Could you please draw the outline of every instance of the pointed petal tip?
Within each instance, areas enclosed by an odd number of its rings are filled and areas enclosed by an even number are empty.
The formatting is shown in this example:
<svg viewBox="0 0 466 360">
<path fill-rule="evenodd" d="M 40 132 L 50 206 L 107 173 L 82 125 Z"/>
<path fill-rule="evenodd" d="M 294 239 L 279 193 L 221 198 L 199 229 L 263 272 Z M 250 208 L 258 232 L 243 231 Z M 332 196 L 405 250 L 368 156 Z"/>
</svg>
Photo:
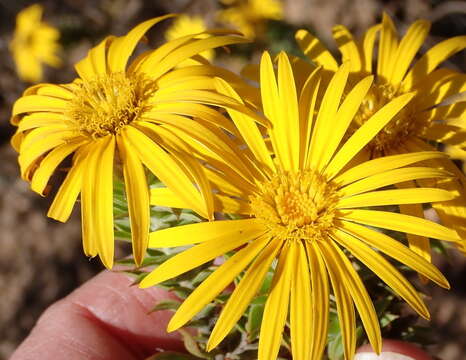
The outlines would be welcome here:
<svg viewBox="0 0 466 360">
<path fill-rule="evenodd" d="M 168 333 L 174 332 L 175 331 L 182 327 L 182 324 L 181 326 L 177 324 L 176 325 L 176 321 L 172 321 L 176 318 L 174 317 L 172 317 L 172 318 L 168 324 L 166 329 Z"/>
<path fill-rule="evenodd" d="M 114 256 L 109 257 L 103 254 L 99 254 L 99 256 L 103 264 L 106 268 L 106 269 L 111 270 L 113 267 L 113 262 L 114 264 L 113 257 Z"/>
<path fill-rule="evenodd" d="M 308 33 L 308 31 L 304 29 L 298 29 L 295 33 L 294 37 L 295 37 L 296 40 L 302 40 Z"/>
</svg>

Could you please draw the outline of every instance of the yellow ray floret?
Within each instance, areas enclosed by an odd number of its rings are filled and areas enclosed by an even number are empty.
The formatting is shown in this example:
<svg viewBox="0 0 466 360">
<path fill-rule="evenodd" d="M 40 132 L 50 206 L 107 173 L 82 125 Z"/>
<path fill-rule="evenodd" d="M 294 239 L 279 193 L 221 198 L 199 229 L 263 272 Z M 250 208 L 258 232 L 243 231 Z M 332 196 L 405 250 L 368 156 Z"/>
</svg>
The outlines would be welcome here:
<svg viewBox="0 0 466 360">
<path fill-rule="evenodd" d="M 19 127 L 11 142 L 18 153 L 22 178 L 30 182 L 33 190 L 43 195 L 47 192 L 49 179 L 64 160 L 71 157 L 71 165 L 47 215 L 59 221 L 67 221 L 76 200 L 80 194 L 83 223 L 83 245 L 85 253 L 90 256 L 99 255 L 106 267 L 112 267 L 114 239 L 113 228 L 113 192 L 114 162 L 122 170 L 129 211 L 134 256 L 137 264 L 141 264 L 149 239 L 149 189 L 146 177 L 146 169 L 153 173 L 195 211 L 207 218 L 212 218 L 214 204 L 207 178 L 198 162 L 184 154 L 193 150 L 183 138 L 195 137 L 195 141 L 208 147 L 217 139 L 208 137 L 217 130 L 202 132 L 203 124 L 222 127 L 232 132 L 236 131 L 221 113 L 208 105 L 224 106 L 241 111 L 249 112 L 242 103 L 214 91 L 214 76 L 223 76 L 213 66 L 204 64 L 177 69 L 177 64 L 212 48 L 247 41 L 225 30 L 207 31 L 201 36 L 190 34 L 164 44 L 157 49 L 148 51 L 129 64 L 128 61 L 139 41 L 151 27 L 173 15 L 168 15 L 142 22 L 123 37 L 109 36 L 89 51 L 88 55 L 75 66 L 79 76 L 72 83 L 56 85 L 42 84 L 27 89 L 22 97 L 14 103 L 12 123 Z M 251 117 L 259 118 L 249 110 Z"/>
<path fill-rule="evenodd" d="M 60 34 L 58 29 L 42 21 L 43 7 L 37 3 L 22 10 L 17 14 L 15 31 L 10 45 L 10 49 L 13 55 L 19 77 L 23 80 L 32 83 L 42 80 L 43 76 L 43 63 L 53 67 L 57 67 L 61 65 L 61 61 L 58 55 L 60 48 L 58 41 Z"/>
<path fill-rule="evenodd" d="M 248 38 L 259 37 L 264 33 L 265 23 L 268 19 L 277 20 L 281 20 L 283 17 L 283 6 L 281 0 L 221 0 L 226 6 L 226 8 L 218 12 L 217 17 L 219 21 L 233 26 L 236 28 Z"/>
<path fill-rule="evenodd" d="M 363 89 L 366 93 L 360 107 L 357 108 L 350 131 L 364 126 L 369 119 L 388 103 L 398 97 L 412 93 L 411 101 L 365 146 L 366 157 L 375 157 L 393 154 L 401 154 L 413 151 L 430 151 L 432 142 L 440 149 L 448 147 L 449 153 L 458 152 L 466 147 L 466 123 L 464 119 L 466 111 L 466 104 L 460 94 L 466 91 L 466 74 L 445 68 L 439 68 L 440 64 L 456 53 L 466 48 L 466 36 L 458 36 L 442 41 L 428 50 L 417 60 L 416 56 L 427 38 L 430 28 L 430 22 L 423 20 L 415 21 L 400 40 L 394 23 L 388 15 L 384 14 L 381 23 L 370 28 L 361 39 L 355 39 L 345 27 L 340 25 L 334 27 L 334 37 L 340 51 L 342 63 L 348 63 L 349 71 L 348 79 L 351 87 L 365 77 L 372 75 L 374 79 L 369 89 Z M 454 173 L 451 177 L 430 185 L 456 192 L 457 198 L 453 201 L 432 203 L 432 207 L 437 211 L 442 223 L 453 228 L 459 233 L 461 238 L 466 239 L 466 178 L 447 157 L 426 161 L 425 165 Z M 337 73 L 338 61 L 318 39 L 305 30 L 299 30 L 295 37 L 302 50 L 309 59 L 321 66 L 330 73 Z M 409 236 L 410 246 L 430 257 L 429 239 L 414 238 Z M 400 210 L 407 214 L 422 214 L 422 209 L 417 206 L 400 206 Z M 413 181 L 410 186 L 425 186 L 425 181 Z M 461 241 L 457 245 L 460 250 L 466 249 L 466 241 Z M 346 88 L 345 95 L 350 91 Z M 376 47 L 379 51 L 374 54 Z"/>
<path fill-rule="evenodd" d="M 346 359 L 353 359 L 356 345 L 356 309 L 375 352 L 380 353 L 382 344 L 380 329 L 374 307 L 361 279 L 343 250 L 347 250 L 373 271 L 422 316 L 428 318 L 428 310 L 416 290 L 380 253 L 396 259 L 443 287 L 449 288 L 448 282 L 434 265 L 400 242 L 365 225 L 454 242 L 459 239 L 455 231 L 422 218 L 376 210 L 380 205 L 413 204 L 452 200 L 456 195 L 445 190 L 432 188 L 380 189 L 401 181 L 452 176 L 447 172 L 420 166 L 409 166 L 425 160 L 443 158 L 442 154 L 434 151 L 390 156 L 357 164 L 352 161 L 359 151 L 402 111 L 413 94 L 400 95 L 382 107 L 348 138 L 343 137 L 357 109 L 361 104 L 372 79 L 363 79 L 345 99 L 342 90 L 347 84 L 349 65 L 339 67 L 324 92 L 323 101 L 311 106 L 314 90 L 310 86 L 319 87 L 318 73 L 311 74 L 306 86 L 298 92 L 288 56 L 283 53 L 279 55 L 276 74 L 269 55 L 264 53 L 260 67 L 260 78 L 263 112 L 273 125 L 262 137 L 257 124 L 250 118 L 233 110 L 228 111 L 248 149 L 238 155 L 242 163 L 248 163 L 259 171 L 254 175 L 242 174 L 240 169 L 220 160 L 212 165 L 215 195 L 243 204 L 242 211 L 227 210 L 243 218 L 188 225 L 151 233 L 149 247 L 195 245 L 162 264 L 143 279 L 140 286 L 149 287 L 181 274 L 234 249 L 234 254 L 200 285 L 182 304 L 168 325 L 168 330 L 173 331 L 184 325 L 221 292 L 244 270 L 243 276 L 231 294 L 212 331 L 207 347 L 209 351 L 221 342 L 239 319 L 258 291 L 274 259 L 278 259 L 261 326 L 258 355 L 259 360 L 269 360 L 277 357 L 289 311 L 293 360 L 321 360 L 326 343 L 330 291 L 334 294 L 342 332 Z M 155 189 L 151 200 L 154 204 L 190 207 L 175 191 Z M 217 86 L 222 92 L 238 96 L 225 81 L 218 79 Z M 231 180 L 241 176 L 249 179 L 251 185 L 246 187 Z M 268 137 L 271 141 L 272 151 L 267 153 L 262 150 Z M 222 212 L 223 200 L 215 200 L 214 209 Z M 401 171 L 400 176 L 390 176 L 392 171 Z"/>
</svg>

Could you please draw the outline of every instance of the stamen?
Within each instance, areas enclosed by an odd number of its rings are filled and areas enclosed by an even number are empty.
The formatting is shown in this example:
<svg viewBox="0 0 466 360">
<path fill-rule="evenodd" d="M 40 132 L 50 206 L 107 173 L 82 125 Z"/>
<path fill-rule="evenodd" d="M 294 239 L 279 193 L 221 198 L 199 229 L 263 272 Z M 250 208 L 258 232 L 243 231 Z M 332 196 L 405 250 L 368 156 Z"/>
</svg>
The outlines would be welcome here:
<svg viewBox="0 0 466 360">
<path fill-rule="evenodd" d="M 138 118 L 147 108 L 148 99 L 156 90 L 155 85 L 150 81 L 140 76 L 128 76 L 124 73 L 111 73 L 113 74 L 104 75 L 93 80 L 77 83 L 74 92 L 74 97 L 71 101 L 66 115 L 79 129 L 83 134 L 93 138 L 97 138 L 112 134 L 118 133 L 122 128 Z"/>
<path fill-rule="evenodd" d="M 387 153 L 387 151 L 395 149 L 403 144 L 406 140 L 415 135 L 422 133 L 427 126 L 427 124 L 415 114 L 415 107 L 410 103 L 402 109 L 376 136 L 368 145 L 370 152 L 375 156 L 379 156 Z M 364 124 L 367 120 L 384 106 L 397 96 L 402 95 L 402 93 L 389 84 L 379 84 L 375 83 L 372 86 L 361 105 L 360 109 L 355 117 L 355 121 L 358 127 Z"/>
<path fill-rule="evenodd" d="M 254 216 L 263 221 L 275 237 L 279 237 L 284 240 L 321 239 L 325 238 L 326 231 L 332 227 L 335 214 L 335 209 L 337 201 L 336 188 L 334 184 L 330 183 L 321 175 L 309 170 L 296 172 L 280 172 L 271 179 L 259 185 L 260 191 L 249 199 Z"/>
</svg>

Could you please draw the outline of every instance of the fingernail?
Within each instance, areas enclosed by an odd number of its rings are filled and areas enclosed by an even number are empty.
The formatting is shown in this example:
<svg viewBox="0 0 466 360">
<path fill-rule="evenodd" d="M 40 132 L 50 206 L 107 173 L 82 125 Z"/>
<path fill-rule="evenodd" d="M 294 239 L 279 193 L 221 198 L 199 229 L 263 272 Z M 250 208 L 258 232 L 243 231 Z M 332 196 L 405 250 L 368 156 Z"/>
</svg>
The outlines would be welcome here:
<svg viewBox="0 0 466 360">
<path fill-rule="evenodd" d="M 354 360 L 415 360 L 414 358 L 404 355 L 396 353 L 390 352 L 383 352 L 379 355 L 378 355 L 374 353 L 370 353 L 362 352 L 364 353 L 359 353 L 355 355 Z"/>
</svg>

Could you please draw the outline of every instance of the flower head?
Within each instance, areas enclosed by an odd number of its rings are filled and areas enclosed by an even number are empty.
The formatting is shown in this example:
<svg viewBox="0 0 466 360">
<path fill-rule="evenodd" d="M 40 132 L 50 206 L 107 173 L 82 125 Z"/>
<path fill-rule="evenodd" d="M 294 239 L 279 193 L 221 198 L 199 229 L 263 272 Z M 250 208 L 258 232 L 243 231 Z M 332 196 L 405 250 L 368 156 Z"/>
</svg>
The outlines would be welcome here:
<svg viewBox="0 0 466 360">
<path fill-rule="evenodd" d="M 404 36 L 399 40 L 396 28 L 388 15 L 384 14 L 382 22 L 369 29 L 361 39 L 356 40 L 344 26 L 339 25 L 334 27 L 334 37 L 341 54 L 341 62 L 348 61 L 351 69 L 350 82 L 355 83 L 368 74 L 373 74 L 375 78 L 355 117 L 351 132 L 363 125 L 371 116 L 397 96 L 411 92 L 415 95 L 405 108 L 365 146 L 365 155 L 372 158 L 392 154 L 400 154 L 415 151 L 434 151 L 433 143 L 440 148 L 444 145 L 460 148 L 466 146 L 466 127 L 464 121 L 457 121 L 464 115 L 466 103 L 450 101 L 452 97 L 466 90 L 466 75 L 446 68 L 437 68 L 440 64 L 456 53 L 466 48 L 466 36 L 458 36 L 442 41 L 427 51 L 416 62 L 414 59 L 429 33 L 430 23 L 424 20 L 417 21 L 411 25 Z M 426 165 L 454 173 L 455 177 L 434 182 L 416 181 L 419 186 L 438 186 L 456 193 L 456 199 L 450 202 L 438 202 L 432 204 L 444 224 L 454 228 L 463 239 L 466 235 L 466 178 L 451 160 L 447 158 L 426 160 Z M 296 38 L 301 48 L 308 57 L 331 74 L 338 70 L 338 62 L 317 38 L 304 30 L 299 30 L 296 34 Z M 430 260 L 430 247 L 428 238 L 410 235 L 409 240 L 413 250 Z M 423 212 L 421 205 L 400 206 L 402 213 L 422 216 Z M 375 67 L 373 58 L 374 47 L 378 33 L 380 37 Z M 465 244 L 459 243 L 459 249 L 465 248 Z"/>
<path fill-rule="evenodd" d="M 165 37 L 167 41 L 174 40 L 187 35 L 196 34 L 200 34 L 206 31 L 207 29 L 205 22 L 202 17 L 198 16 L 191 16 L 183 14 L 178 17 L 174 20 L 172 24 L 165 33 Z M 215 55 L 214 49 L 210 49 L 199 54 L 199 55 L 208 60 L 212 61 Z M 179 65 L 182 66 L 191 65 L 200 63 L 197 61 L 192 59 L 188 59 Z M 203 34 L 198 38 L 205 38 L 207 35 Z"/>
<path fill-rule="evenodd" d="M 43 7 L 37 3 L 24 9 L 17 14 L 16 27 L 10 46 L 14 59 L 19 77 L 23 80 L 29 82 L 37 82 L 41 80 L 43 76 L 43 72 L 42 67 L 43 63 L 55 67 L 60 66 L 61 61 L 57 54 L 60 47 L 57 41 L 59 37 L 59 31 L 55 28 L 42 21 Z"/>
<path fill-rule="evenodd" d="M 247 37 L 252 39 L 260 35 L 263 31 L 265 21 L 269 19 L 276 20 L 281 20 L 283 17 L 283 8 L 281 0 L 234 0 L 232 1 L 222 1 L 227 7 L 227 8 L 219 12 L 217 17 L 219 21 L 235 26 Z"/>
<path fill-rule="evenodd" d="M 366 77 L 357 83 L 342 100 L 349 73 L 348 63 L 341 66 L 323 91 L 323 98 L 317 101 L 321 80 L 318 69 L 308 79 L 298 94 L 288 57 L 282 52 L 278 58 L 278 77 L 274 72 L 270 56 L 264 53 L 260 68 L 260 81 L 263 112 L 273 125 L 265 134 L 271 142 L 272 152 L 267 146 L 262 132 L 251 118 L 235 111 L 228 111 L 246 145 L 235 161 L 213 162 L 208 169 L 208 176 L 214 188 L 214 206 L 216 211 L 239 215 L 242 219 L 207 222 L 176 227 L 151 233 L 150 247 L 195 245 L 171 258 L 145 277 L 141 283 L 142 287 L 151 286 L 183 273 L 230 251 L 235 253 L 195 289 L 179 308 L 169 324 L 169 332 L 185 324 L 222 291 L 244 270 L 244 274 L 231 295 L 214 326 L 207 349 L 215 347 L 227 335 L 260 288 L 265 275 L 278 258 L 261 325 L 258 359 L 263 360 L 275 359 L 279 350 L 283 329 L 289 313 L 293 360 L 322 359 L 327 335 L 330 287 L 335 298 L 344 341 L 345 359 L 352 359 L 356 344 L 355 305 L 372 346 L 378 353 L 381 348 L 381 335 L 374 307 L 364 285 L 343 249 L 370 268 L 421 315 L 428 319 L 428 311 L 416 290 L 380 253 L 384 253 L 403 263 L 444 287 L 448 287 L 447 281 L 435 267 L 398 241 L 367 226 L 453 241 L 458 239 L 455 231 L 418 217 L 370 209 L 381 205 L 410 204 L 451 200 L 453 195 L 444 190 L 429 188 L 376 190 L 402 181 L 449 176 L 446 172 L 421 166 L 408 166 L 427 159 L 445 157 L 437 151 L 388 156 L 354 165 L 354 158 L 404 107 L 413 98 L 411 93 L 395 97 L 372 116 L 345 141 L 344 136 L 372 83 L 372 76 Z M 188 207 L 175 192 L 164 188 L 151 190 L 155 204 L 176 207 Z M 238 94 L 225 82 L 218 79 L 219 90 L 239 100 Z"/>
<path fill-rule="evenodd" d="M 106 267 L 112 267 L 114 247 L 113 212 L 113 176 L 122 168 L 128 204 L 134 257 L 137 264 L 141 264 L 147 245 L 149 230 L 149 189 L 146 178 L 145 167 L 192 205 L 191 208 L 208 218 L 212 218 L 211 196 L 207 189 L 207 180 L 199 164 L 186 155 L 191 147 L 179 137 L 186 132 L 200 144 L 207 141 L 202 135 L 202 126 L 194 118 L 232 130 L 231 124 L 216 110 L 204 104 L 238 107 L 238 103 L 213 91 L 213 76 L 219 74 L 216 68 L 207 64 L 174 69 L 181 62 L 211 48 L 246 41 L 225 31 L 207 32 L 208 38 L 198 39 L 194 33 L 166 43 L 154 50 L 145 52 L 128 65 L 128 60 L 142 36 L 155 24 L 171 15 L 142 22 L 123 37 L 110 36 L 106 38 L 75 66 L 79 77 L 69 84 L 42 84 L 29 88 L 14 105 L 12 123 L 19 127 L 11 142 L 18 152 L 22 177 L 31 183 L 31 188 L 42 195 L 47 192 L 49 179 L 64 160 L 72 156 L 71 166 L 47 214 L 58 221 L 67 221 L 79 193 L 81 202 L 84 252 L 91 256 L 99 255 Z"/>
</svg>

